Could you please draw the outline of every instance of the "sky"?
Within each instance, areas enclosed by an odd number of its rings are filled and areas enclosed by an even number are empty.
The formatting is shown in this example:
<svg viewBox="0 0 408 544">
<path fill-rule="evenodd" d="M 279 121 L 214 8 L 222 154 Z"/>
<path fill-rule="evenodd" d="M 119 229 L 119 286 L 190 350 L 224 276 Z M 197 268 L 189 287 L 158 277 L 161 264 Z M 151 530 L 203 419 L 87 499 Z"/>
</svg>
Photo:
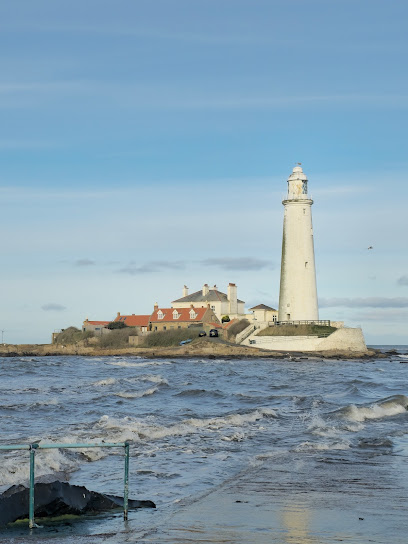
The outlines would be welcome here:
<svg viewBox="0 0 408 544">
<path fill-rule="evenodd" d="M 17 0 L 0 3 L 0 333 L 5 343 L 50 343 L 51 332 L 73 325 L 81 328 L 83 320 L 112 320 L 118 313 L 151 314 L 155 301 L 164 308 L 181 295 L 184 283 L 193 293 L 207 283 L 226 293 L 228 282 L 236 283 L 247 308 L 260 303 L 278 306 L 284 198 L 290 173 L 298 161 L 308 176 L 313 218 L 320 319 L 344 320 L 347 326 L 362 326 L 367 344 L 408 344 L 408 274 L 407 35 L 408 3 L 402 0 L 73 0 Z"/>
</svg>

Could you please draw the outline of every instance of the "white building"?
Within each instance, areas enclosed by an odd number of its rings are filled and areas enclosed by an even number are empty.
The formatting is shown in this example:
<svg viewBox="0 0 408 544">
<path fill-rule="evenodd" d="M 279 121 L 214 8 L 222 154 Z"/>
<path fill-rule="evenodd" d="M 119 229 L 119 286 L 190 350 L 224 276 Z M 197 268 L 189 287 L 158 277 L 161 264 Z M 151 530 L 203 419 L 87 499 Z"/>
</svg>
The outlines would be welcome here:
<svg viewBox="0 0 408 544">
<path fill-rule="evenodd" d="M 288 189 L 287 198 L 283 201 L 284 213 L 281 270 L 279 304 L 279 321 L 298 321 L 303 320 L 314 321 L 319 319 L 318 310 L 313 233 L 311 208 L 313 201 L 308 194 L 307 178 L 299 164 L 288 178 Z"/>
<path fill-rule="evenodd" d="M 237 298 L 237 286 L 233 283 L 229 283 L 226 294 L 218 290 L 217 286 L 210 287 L 205 283 L 202 289 L 191 294 L 188 293 L 188 288 L 184 285 L 182 298 L 175 300 L 171 303 L 172 308 L 189 308 L 192 303 L 195 308 L 206 307 L 208 304 L 221 322 L 223 316 L 228 315 L 231 319 L 236 318 L 243 319 L 245 316 L 245 302 Z"/>
<path fill-rule="evenodd" d="M 251 313 L 246 316 L 249 321 L 252 322 L 271 324 L 275 323 L 278 319 L 278 311 L 271 307 L 264 304 L 260 304 L 249 309 Z"/>
</svg>

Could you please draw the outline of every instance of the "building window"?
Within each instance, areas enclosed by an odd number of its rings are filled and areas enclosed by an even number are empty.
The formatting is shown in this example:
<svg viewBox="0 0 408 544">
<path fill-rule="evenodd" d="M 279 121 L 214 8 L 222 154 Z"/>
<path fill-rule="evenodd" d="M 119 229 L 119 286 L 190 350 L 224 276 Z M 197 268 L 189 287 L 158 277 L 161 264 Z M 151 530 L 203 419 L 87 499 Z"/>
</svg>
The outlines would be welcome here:
<svg viewBox="0 0 408 544">
<path fill-rule="evenodd" d="M 154 330 L 157 331 L 157 326 L 156 327 L 155 325 Z"/>
<path fill-rule="evenodd" d="M 211 307 L 211 310 L 215 312 L 215 307 L 213 304 Z"/>
<path fill-rule="evenodd" d="M 164 331 L 168 329 L 167 328 L 166 326 L 163 326 L 163 329 Z"/>
<path fill-rule="evenodd" d="M 160 309 L 157 314 L 158 319 L 163 319 L 164 317 L 164 315 L 162 311 Z"/>
<path fill-rule="evenodd" d="M 174 310 L 173 313 L 173 319 L 177 319 L 181 316 L 180 315 L 177 310 Z"/>
<path fill-rule="evenodd" d="M 192 309 L 191 309 L 189 313 L 190 313 L 190 319 L 195 319 L 197 316 L 196 312 Z"/>
</svg>

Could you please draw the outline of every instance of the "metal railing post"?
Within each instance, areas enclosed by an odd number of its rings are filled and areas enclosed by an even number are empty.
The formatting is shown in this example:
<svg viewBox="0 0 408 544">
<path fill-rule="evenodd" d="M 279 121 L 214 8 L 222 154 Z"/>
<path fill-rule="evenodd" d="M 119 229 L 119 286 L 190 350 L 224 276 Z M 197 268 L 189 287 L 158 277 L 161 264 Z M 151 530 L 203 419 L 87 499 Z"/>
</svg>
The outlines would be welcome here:
<svg viewBox="0 0 408 544">
<path fill-rule="evenodd" d="M 124 511 L 124 521 L 128 520 L 128 503 L 129 481 L 129 442 L 126 441 L 124 446 L 125 450 L 125 459 L 124 482 L 124 499 L 123 503 Z"/>
<path fill-rule="evenodd" d="M 30 456 L 30 474 L 29 478 L 30 482 L 29 495 L 29 528 L 31 529 L 35 527 L 36 525 L 34 521 L 34 492 L 35 470 L 35 452 L 38 447 L 38 444 L 32 444 L 29 446 Z"/>
</svg>

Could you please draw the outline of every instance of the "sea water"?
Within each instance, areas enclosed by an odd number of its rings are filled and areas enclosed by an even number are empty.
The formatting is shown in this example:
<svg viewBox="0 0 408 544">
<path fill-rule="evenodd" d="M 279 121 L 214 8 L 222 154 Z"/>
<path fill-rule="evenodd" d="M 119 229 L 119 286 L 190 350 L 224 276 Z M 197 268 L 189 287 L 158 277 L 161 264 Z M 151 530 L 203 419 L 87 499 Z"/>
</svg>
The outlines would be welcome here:
<svg viewBox="0 0 408 544">
<path fill-rule="evenodd" d="M 48 523 L 31 535 L 29 541 L 57 538 L 68 542 L 81 535 L 133 533 L 140 537 L 164 523 L 182 506 L 215 489 L 237 474 L 276 459 L 278 464 L 304 461 L 307 473 L 308 463 L 322 463 L 327 488 L 337 479 L 339 458 L 363 477 L 368 470 L 375 484 L 384 487 L 389 500 L 403 496 L 408 509 L 408 363 L 408 346 L 397 346 L 394 353 L 382 359 L 362 360 L 328 360 L 310 357 L 299 359 L 147 359 L 136 357 L 81 357 L 71 356 L 0 358 L 0 444 L 54 443 L 131 442 L 130 477 L 130 498 L 154 500 L 158 509 L 130 512 L 130 522 L 124 526 L 120 514 Z M 123 449 L 38 449 L 36 456 L 36 481 L 64 480 L 100 492 L 123 495 Z M 1 451 L 0 456 L 0 493 L 15 483 L 28 485 L 29 459 L 27 451 Z M 26 525 L 0 529 L 0 541 L 25 541 Z M 288 485 L 282 472 L 276 471 L 277 487 Z M 308 480 L 305 472 L 302 485 Z"/>
</svg>

